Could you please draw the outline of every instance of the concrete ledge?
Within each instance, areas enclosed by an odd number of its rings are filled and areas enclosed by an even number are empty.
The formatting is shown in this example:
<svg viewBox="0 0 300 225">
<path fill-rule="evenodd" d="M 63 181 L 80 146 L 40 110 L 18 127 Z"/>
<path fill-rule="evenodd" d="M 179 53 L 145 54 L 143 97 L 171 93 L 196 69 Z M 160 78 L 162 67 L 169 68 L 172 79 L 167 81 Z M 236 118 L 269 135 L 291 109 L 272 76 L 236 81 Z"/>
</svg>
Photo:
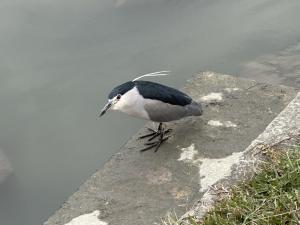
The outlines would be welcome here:
<svg viewBox="0 0 300 225">
<path fill-rule="evenodd" d="M 206 105 L 203 117 L 190 117 L 167 125 L 175 130 L 170 138 L 157 153 L 150 151 L 141 154 L 138 150 L 142 147 L 142 142 L 136 140 L 139 135 L 146 132 L 145 126 L 123 146 L 120 152 L 112 157 L 105 165 L 81 186 L 44 225 L 69 225 L 90 224 L 101 225 L 105 224 L 114 225 L 127 225 L 158 224 L 161 218 L 171 211 L 175 211 L 177 215 L 182 215 L 196 204 L 199 200 L 203 199 L 204 204 L 196 205 L 190 213 L 199 215 L 203 212 L 202 205 L 207 206 L 213 202 L 204 200 L 212 200 L 212 195 L 209 191 L 211 186 L 232 174 L 233 165 L 240 163 L 247 148 L 257 136 L 264 131 L 270 122 L 295 98 L 295 107 L 287 108 L 287 112 L 298 113 L 298 106 L 295 89 L 289 87 L 268 85 L 249 80 L 235 78 L 231 76 L 205 72 L 189 80 L 184 90 L 197 100 L 202 101 Z M 277 131 L 283 134 L 285 131 L 282 126 Z M 283 120 L 290 119 L 290 114 Z M 294 126 L 299 128 L 298 123 Z"/>
<path fill-rule="evenodd" d="M 181 218 L 183 221 L 190 216 L 194 216 L 200 220 L 213 205 L 214 201 L 218 200 L 219 194 L 219 188 L 226 189 L 234 182 L 238 181 L 243 177 L 247 177 L 255 172 L 256 164 L 259 164 L 260 158 L 260 152 L 264 149 L 272 146 L 276 146 L 284 144 L 286 147 L 293 144 L 295 140 L 299 140 L 300 134 L 300 91 L 296 96 L 288 105 L 266 128 L 244 151 L 239 154 L 238 160 L 234 163 L 230 169 L 229 176 L 226 177 L 215 182 L 215 187 L 208 189 L 201 199 L 191 210 L 184 214 Z"/>
</svg>

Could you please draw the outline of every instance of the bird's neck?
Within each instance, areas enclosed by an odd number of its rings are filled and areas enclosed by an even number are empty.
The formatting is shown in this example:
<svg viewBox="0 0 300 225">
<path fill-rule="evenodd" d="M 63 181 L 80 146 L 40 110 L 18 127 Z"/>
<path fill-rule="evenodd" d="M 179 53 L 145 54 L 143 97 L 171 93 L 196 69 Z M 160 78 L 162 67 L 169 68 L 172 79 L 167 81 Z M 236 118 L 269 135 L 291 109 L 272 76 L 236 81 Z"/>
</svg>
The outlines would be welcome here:
<svg viewBox="0 0 300 225">
<path fill-rule="evenodd" d="M 134 88 L 124 94 L 118 102 L 118 103 L 115 104 L 113 109 L 116 110 L 120 111 L 132 116 L 141 118 L 145 119 L 149 119 L 149 117 L 147 113 L 144 108 L 144 100 L 142 96 L 139 93 L 136 87 L 134 87 Z"/>
</svg>

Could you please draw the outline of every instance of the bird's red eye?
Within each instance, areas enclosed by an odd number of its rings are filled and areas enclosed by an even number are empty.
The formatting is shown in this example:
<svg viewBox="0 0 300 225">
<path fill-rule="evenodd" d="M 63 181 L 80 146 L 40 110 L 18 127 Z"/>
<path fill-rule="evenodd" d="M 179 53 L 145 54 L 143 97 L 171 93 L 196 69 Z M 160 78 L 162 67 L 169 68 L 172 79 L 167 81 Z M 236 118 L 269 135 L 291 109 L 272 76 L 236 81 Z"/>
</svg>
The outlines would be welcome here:
<svg viewBox="0 0 300 225">
<path fill-rule="evenodd" d="M 121 97 L 121 95 L 119 93 L 117 96 L 118 101 Z"/>
</svg>

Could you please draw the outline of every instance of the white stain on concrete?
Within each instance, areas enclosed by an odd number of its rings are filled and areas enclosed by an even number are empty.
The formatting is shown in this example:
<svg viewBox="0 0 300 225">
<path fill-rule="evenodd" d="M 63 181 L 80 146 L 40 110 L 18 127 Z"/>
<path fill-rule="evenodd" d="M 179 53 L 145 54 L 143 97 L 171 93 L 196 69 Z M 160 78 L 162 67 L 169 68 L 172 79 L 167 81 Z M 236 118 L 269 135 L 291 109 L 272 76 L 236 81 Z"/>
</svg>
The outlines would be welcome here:
<svg viewBox="0 0 300 225">
<path fill-rule="evenodd" d="M 218 127 L 222 127 L 220 126 L 227 127 L 235 127 L 233 128 L 237 127 L 237 125 L 230 121 L 223 121 L 223 122 L 216 120 L 209 120 L 208 123 L 208 125 Z"/>
<path fill-rule="evenodd" d="M 208 72 L 203 72 L 203 75 L 207 77 L 208 78 L 214 77 L 215 75 L 215 73 L 207 71 Z"/>
<path fill-rule="evenodd" d="M 182 161 L 189 162 L 193 161 L 196 154 L 198 154 L 198 152 L 195 148 L 195 146 L 193 142 L 189 147 L 185 148 L 183 148 L 181 149 L 182 153 L 180 155 L 180 159 L 179 157 L 178 161 Z"/>
<path fill-rule="evenodd" d="M 100 212 L 99 210 L 95 210 L 94 212 L 87 214 L 81 215 L 71 220 L 70 222 L 65 224 L 66 225 L 107 225 L 109 224 L 105 222 L 98 219 L 99 214 L 100 216 Z"/>
<path fill-rule="evenodd" d="M 225 127 L 236 127 L 238 126 L 230 121 L 225 121 L 224 124 Z"/>
<path fill-rule="evenodd" d="M 239 88 L 235 87 L 233 88 L 225 88 L 224 90 L 228 92 L 229 93 L 240 90 Z"/>
<path fill-rule="evenodd" d="M 201 99 L 200 100 L 204 102 L 218 102 L 223 100 L 223 94 L 220 92 L 221 93 L 217 92 L 213 92 L 205 96 L 201 97 Z"/>
<path fill-rule="evenodd" d="M 233 165 L 239 162 L 243 152 L 234 153 L 226 157 L 217 159 L 213 158 L 197 158 L 198 151 L 195 147 L 194 143 L 189 146 L 189 147 L 185 148 L 181 148 L 181 154 L 177 161 L 182 161 L 186 163 L 191 163 L 198 167 L 199 171 L 199 183 L 201 187 L 200 190 L 202 192 L 206 191 L 209 187 L 225 177 L 230 176 L 232 170 L 231 169 Z"/>
<path fill-rule="evenodd" d="M 198 159 L 201 163 L 199 166 L 199 172 L 201 183 L 200 181 L 201 186 L 200 191 L 202 192 L 207 190 L 210 186 L 214 184 L 218 181 L 228 176 L 230 176 L 231 172 L 231 167 L 239 162 L 243 152 L 237 152 L 239 153 L 234 153 L 224 158 L 215 159 L 207 158 Z"/>
<path fill-rule="evenodd" d="M 215 120 L 209 120 L 208 123 L 208 125 L 213 126 L 220 127 L 218 126 L 223 126 L 223 123 L 219 121 Z"/>
</svg>

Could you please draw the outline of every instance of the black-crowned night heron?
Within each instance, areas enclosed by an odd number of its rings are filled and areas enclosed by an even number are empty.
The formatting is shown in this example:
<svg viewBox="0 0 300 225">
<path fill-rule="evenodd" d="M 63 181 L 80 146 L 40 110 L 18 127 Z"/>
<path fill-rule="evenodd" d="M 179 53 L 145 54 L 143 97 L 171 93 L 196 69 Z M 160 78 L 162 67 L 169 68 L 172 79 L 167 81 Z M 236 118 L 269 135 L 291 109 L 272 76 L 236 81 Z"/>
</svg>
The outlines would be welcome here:
<svg viewBox="0 0 300 225">
<path fill-rule="evenodd" d="M 161 144 L 168 139 L 165 135 L 171 131 L 171 129 L 164 129 L 161 123 L 182 119 L 180 118 L 191 116 L 198 116 L 202 115 L 202 109 L 201 104 L 196 102 L 188 95 L 176 89 L 157 83 L 139 80 L 140 78 L 148 76 L 160 76 L 167 75 L 168 71 L 161 71 L 158 72 L 147 74 L 134 79 L 133 81 L 129 81 L 118 86 L 113 89 L 108 96 L 108 102 L 101 111 L 100 116 L 104 115 L 109 109 L 116 110 L 126 113 L 132 116 L 141 118 L 159 123 L 158 130 L 156 131 L 152 129 L 148 128 L 152 133 L 139 137 L 142 138 L 151 137 L 146 144 L 145 142 L 146 147 L 140 151 L 145 151 L 154 147 L 156 152 Z M 154 142 L 151 141 L 157 137 L 159 138 Z"/>
</svg>

